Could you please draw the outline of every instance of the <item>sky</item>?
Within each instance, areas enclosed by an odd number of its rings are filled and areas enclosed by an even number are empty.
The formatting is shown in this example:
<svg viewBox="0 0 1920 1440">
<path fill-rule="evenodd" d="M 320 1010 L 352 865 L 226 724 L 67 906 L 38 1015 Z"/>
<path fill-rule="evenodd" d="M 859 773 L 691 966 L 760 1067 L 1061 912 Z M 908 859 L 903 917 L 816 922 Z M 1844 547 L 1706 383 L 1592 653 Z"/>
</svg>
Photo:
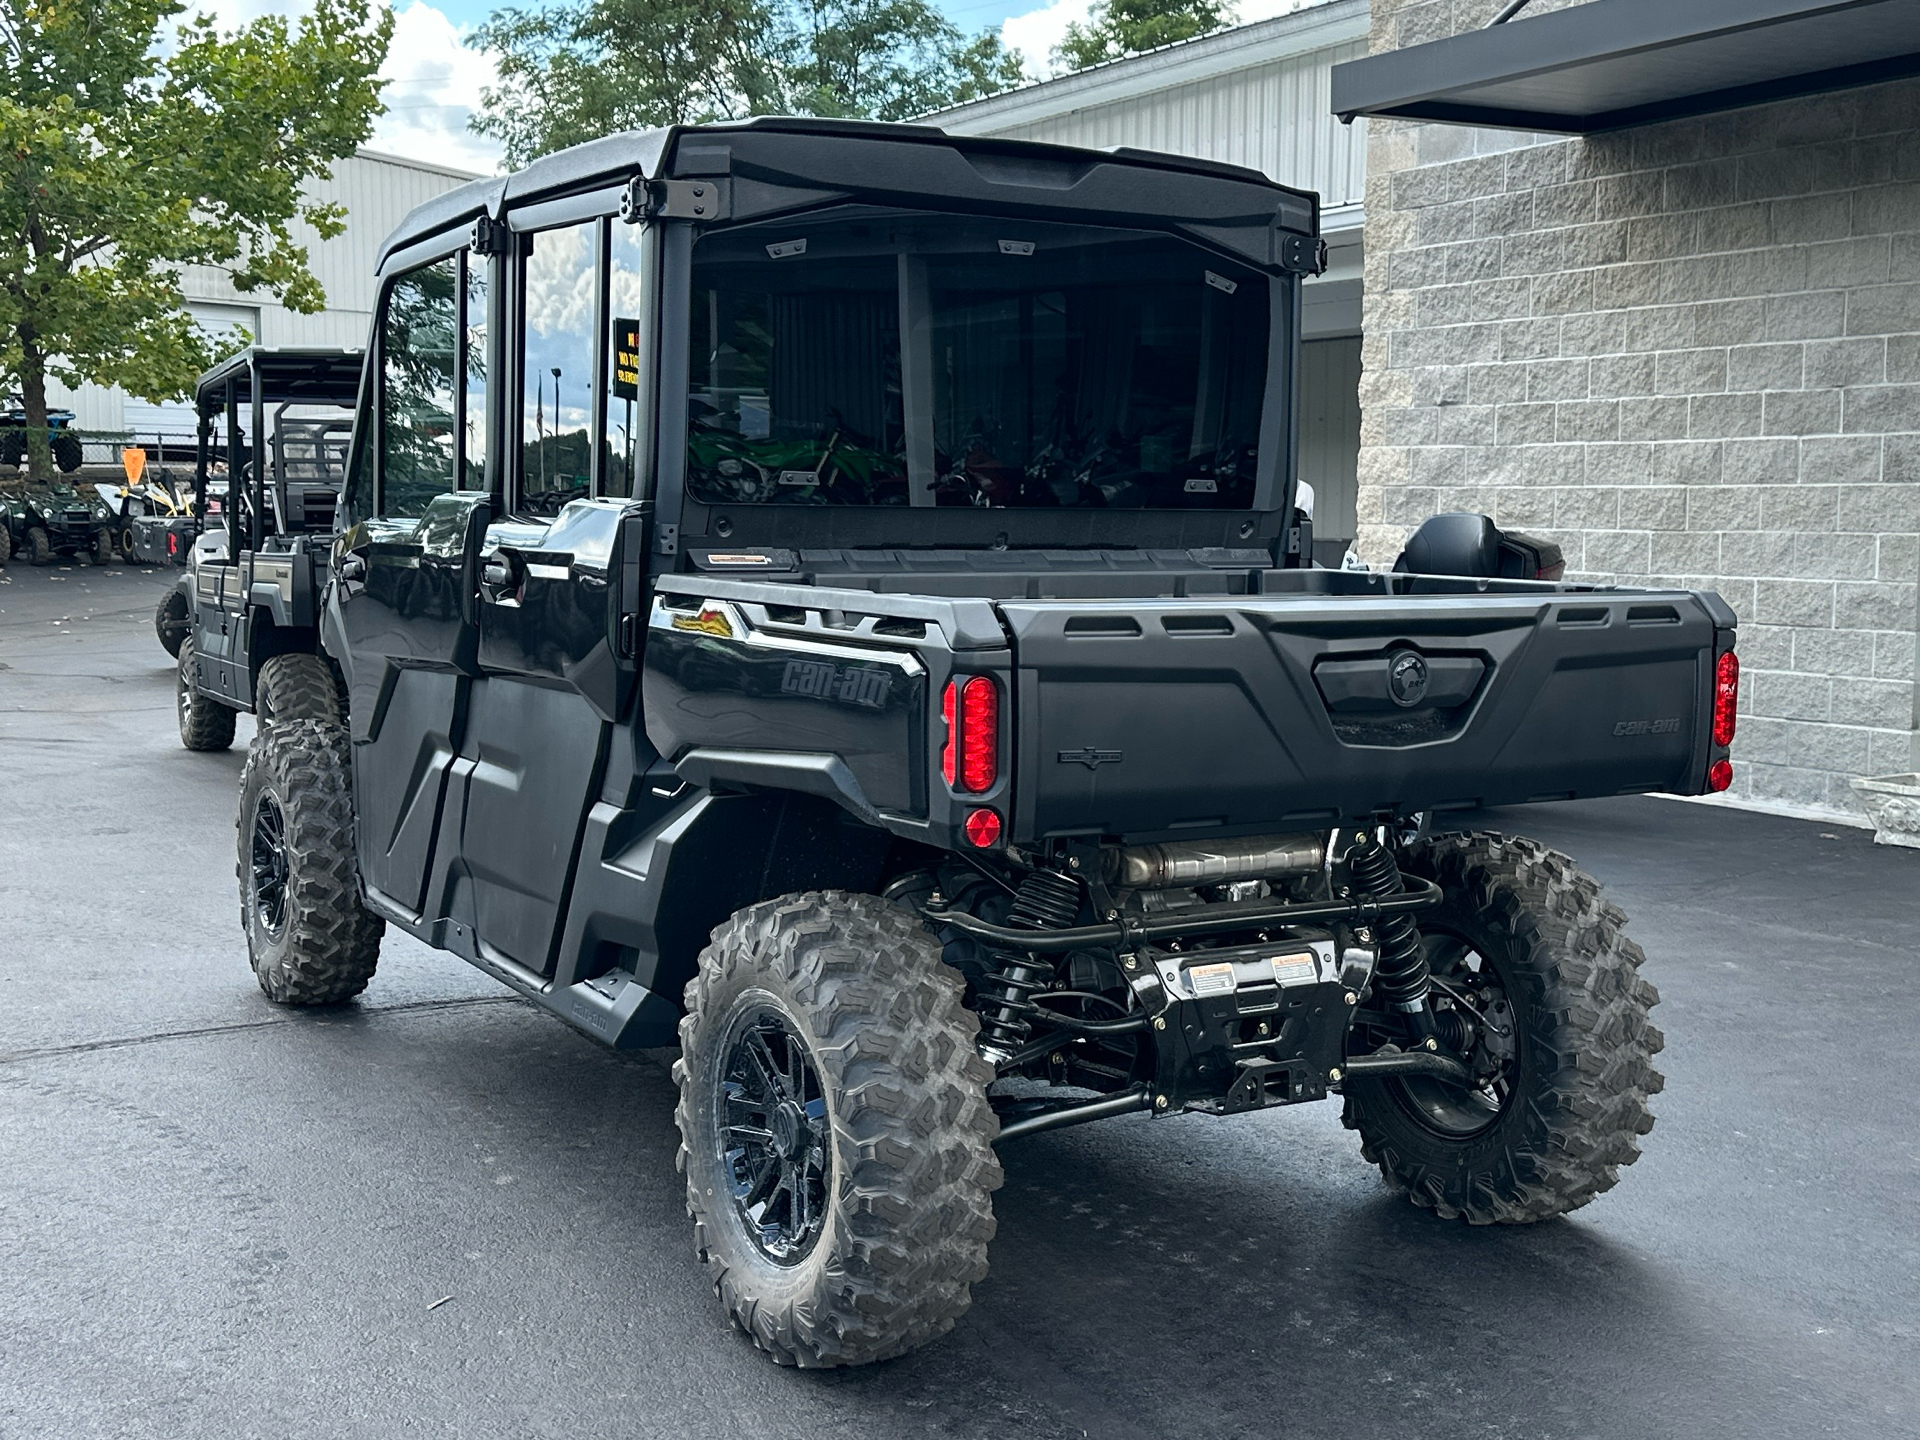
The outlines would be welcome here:
<svg viewBox="0 0 1920 1440">
<path fill-rule="evenodd" d="M 491 82 L 494 73 L 487 57 L 462 42 L 502 0 L 393 0 L 397 26 L 385 69 L 387 113 L 378 120 L 368 148 L 481 173 L 492 173 L 500 167 L 498 146 L 466 128 L 481 88 Z M 1051 73 L 1049 57 L 1070 23 L 1085 18 L 1092 0 L 941 0 L 942 11 L 966 34 L 996 29 L 1005 43 L 1023 54 L 1029 75 L 1040 79 Z M 190 0 L 191 9 L 211 11 L 225 28 L 267 12 L 298 12 L 304 0 Z M 1248 22 L 1297 8 L 1307 0 L 1239 0 L 1238 18 Z"/>
</svg>

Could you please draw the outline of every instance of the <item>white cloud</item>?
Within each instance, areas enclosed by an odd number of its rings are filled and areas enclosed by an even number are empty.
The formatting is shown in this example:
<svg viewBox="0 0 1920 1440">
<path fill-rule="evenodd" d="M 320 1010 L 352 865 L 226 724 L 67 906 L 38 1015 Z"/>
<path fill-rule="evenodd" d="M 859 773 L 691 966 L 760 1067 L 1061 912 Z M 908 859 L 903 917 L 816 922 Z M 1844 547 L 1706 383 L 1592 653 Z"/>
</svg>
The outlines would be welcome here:
<svg viewBox="0 0 1920 1440">
<path fill-rule="evenodd" d="M 1068 25 L 1074 23 L 1086 24 L 1093 0 L 1054 0 L 1050 4 L 1006 18 L 1000 32 L 1003 44 L 1022 53 L 1028 73 L 1038 78 L 1052 78 L 1062 72 L 1052 61 L 1052 52 L 1065 38 Z M 1240 0 L 1233 6 L 1237 24 L 1248 24 L 1308 7 L 1321 0 Z"/>
<path fill-rule="evenodd" d="M 490 57 L 463 44 L 466 31 L 424 0 L 415 0 L 397 13 L 393 38 L 382 77 L 390 81 L 383 93 L 388 111 L 376 120 L 370 146 L 377 150 L 481 173 L 491 173 L 499 169 L 500 149 L 496 142 L 471 132 L 466 125 L 483 87 L 494 84 L 497 72 Z"/>
<path fill-rule="evenodd" d="M 1003 22 L 1000 33 L 1003 45 L 1021 52 L 1027 73 L 1038 78 L 1050 78 L 1059 72 L 1052 59 L 1052 52 L 1065 38 L 1067 28 L 1070 23 L 1085 23 L 1091 7 L 1090 0 L 1053 0 L 1052 4 L 1021 14 L 1010 16 Z"/>
</svg>

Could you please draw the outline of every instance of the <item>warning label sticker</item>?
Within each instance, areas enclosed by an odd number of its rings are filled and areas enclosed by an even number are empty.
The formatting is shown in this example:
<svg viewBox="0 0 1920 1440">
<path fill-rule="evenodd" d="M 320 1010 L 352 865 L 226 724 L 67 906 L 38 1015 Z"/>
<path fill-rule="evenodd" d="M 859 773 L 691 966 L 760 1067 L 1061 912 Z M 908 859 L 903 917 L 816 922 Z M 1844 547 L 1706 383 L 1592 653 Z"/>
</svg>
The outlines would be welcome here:
<svg viewBox="0 0 1920 1440">
<path fill-rule="evenodd" d="M 1219 963 L 1188 968 L 1186 974 L 1196 997 L 1207 997 L 1233 994 L 1236 984 L 1233 964 Z"/>
<path fill-rule="evenodd" d="M 1276 983 L 1281 985 L 1318 982 L 1318 972 L 1315 958 L 1311 953 L 1273 957 L 1271 963 Z"/>
</svg>

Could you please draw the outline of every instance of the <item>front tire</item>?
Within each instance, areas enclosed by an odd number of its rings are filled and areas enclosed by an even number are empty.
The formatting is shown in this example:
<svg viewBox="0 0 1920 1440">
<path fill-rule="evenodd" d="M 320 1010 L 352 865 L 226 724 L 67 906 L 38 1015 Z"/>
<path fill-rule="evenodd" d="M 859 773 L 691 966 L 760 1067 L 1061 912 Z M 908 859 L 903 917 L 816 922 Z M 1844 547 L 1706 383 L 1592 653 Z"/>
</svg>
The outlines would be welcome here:
<svg viewBox="0 0 1920 1440">
<path fill-rule="evenodd" d="M 156 636 L 168 654 L 177 660 L 183 645 L 192 632 L 192 621 L 187 602 L 178 587 L 170 587 L 157 603 L 154 620 Z"/>
<path fill-rule="evenodd" d="M 977 1019 L 963 1007 L 961 977 L 942 963 L 938 944 L 910 913 L 872 896 L 815 891 L 742 909 L 715 931 L 687 991 L 678 1063 L 680 1156 L 699 1254 L 732 1320 L 779 1363 L 811 1367 L 865 1364 L 903 1354 L 947 1332 L 970 1304 L 970 1286 L 985 1276 L 994 1222 L 990 1195 L 1003 1181 L 993 1146 L 998 1126 L 985 1094 L 994 1072 L 975 1050 Z"/>
<path fill-rule="evenodd" d="M 309 719 L 337 725 L 344 723 L 346 713 L 334 671 L 321 655 L 303 652 L 291 652 L 271 657 L 261 665 L 254 696 L 256 720 L 263 728 L 287 719 Z"/>
<path fill-rule="evenodd" d="M 26 539 L 26 553 L 31 564 L 35 566 L 44 566 L 53 562 L 54 552 L 50 537 L 46 529 L 40 526 L 33 526 L 28 529 Z"/>
<path fill-rule="evenodd" d="M 194 681 L 194 644 L 190 634 L 179 646 L 176 671 L 176 710 L 181 743 L 190 751 L 213 752 L 229 749 L 234 739 L 237 711 L 199 694 Z"/>
<path fill-rule="evenodd" d="M 299 1006 L 334 1005 L 363 991 L 375 972 L 385 922 L 363 906 L 358 875 L 348 737 L 341 727 L 308 720 L 285 720 L 256 734 L 242 775 L 237 857 L 242 929 L 246 936 L 250 962 L 263 994 L 277 1003 Z"/>
<path fill-rule="evenodd" d="M 1529 840 L 1479 833 L 1438 838 L 1407 855 L 1401 868 L 1442 886 L 1443 904 L 1417 915 L 1432 972 L 1479 1012 L 1477 1050 L 1468 1052 L 1487 1082 L 1475 1091 L 1428 1079 L 1377 1077 L 1346 1082 L 1344 1124 L 1360 1132 L 1364 1156 L 1416 1204 L 1473 1224 L 1533 1222 L 1576 1210 L 1613 1186 L 1654 1122 L 1647 1102 L 1664 1084 L 1651 1062 L 1665 1042 L 1648 1015 L 1659 994 L 1638 972 L 1645 953 L 1622 933 L 1625 917 L 1567 857 Z M 1448 1020 L 1458 1002 L 1437 984 L 1429 1002 Z"/>
</svg>

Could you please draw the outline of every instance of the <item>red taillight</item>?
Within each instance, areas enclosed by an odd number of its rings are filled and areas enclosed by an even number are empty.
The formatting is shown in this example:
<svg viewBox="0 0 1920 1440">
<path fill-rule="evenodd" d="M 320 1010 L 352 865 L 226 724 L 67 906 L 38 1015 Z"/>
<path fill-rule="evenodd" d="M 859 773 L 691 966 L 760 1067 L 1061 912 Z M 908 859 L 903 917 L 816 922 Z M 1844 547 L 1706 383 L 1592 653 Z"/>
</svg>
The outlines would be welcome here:
<svg viewBox="0 0 1920 1440">
<path fill-rule="evenodd" d="M 1715 745 L 1728 746 L 1735 737 L 1737 722 L 1737 706 L 1739 686 L 1739 662 L 1736 654 L 1730 649 L 1719 656 L 1716 666 L 1713 702 L 1712 739 Z M 1724 784 L 1714 788 L 1725 789 Z"/>
<path fill-rule="evenodd" d="M 1729 760 L 1720 759 L 1710 766 L 1707 776 L 1708 791 L 1716 793 L 1726 791 L 1731 785 L 1733 778 L 1733 768 Z"/>
<path fill-rule="evenodd" d="M 167 549 L 169 557 L 177 556 L 179 545 L 179 538 L 177 534 L 171 533 L 167 533 Z"/>
<path fill-rule="evenodd" d="M 968 842 L 977 848 L 989 848 L 997 844 L 1001 836 L 1002 824 L 1000 817 L 995 811 L 985 808 L 976 808 L 967 815 L 963 826 Z"/>
<path fill-rule="evenodd" d="M 999 699 L 996 684 L 990 677 L 977 675 L 949 682 L 943 695 L 942 712 L 947 734 L 941 760 L 943 776 L 949 785 L 970 793 L 981 793 L 991 788 L 998 778 L 999 724 Z"/>
</svg>

